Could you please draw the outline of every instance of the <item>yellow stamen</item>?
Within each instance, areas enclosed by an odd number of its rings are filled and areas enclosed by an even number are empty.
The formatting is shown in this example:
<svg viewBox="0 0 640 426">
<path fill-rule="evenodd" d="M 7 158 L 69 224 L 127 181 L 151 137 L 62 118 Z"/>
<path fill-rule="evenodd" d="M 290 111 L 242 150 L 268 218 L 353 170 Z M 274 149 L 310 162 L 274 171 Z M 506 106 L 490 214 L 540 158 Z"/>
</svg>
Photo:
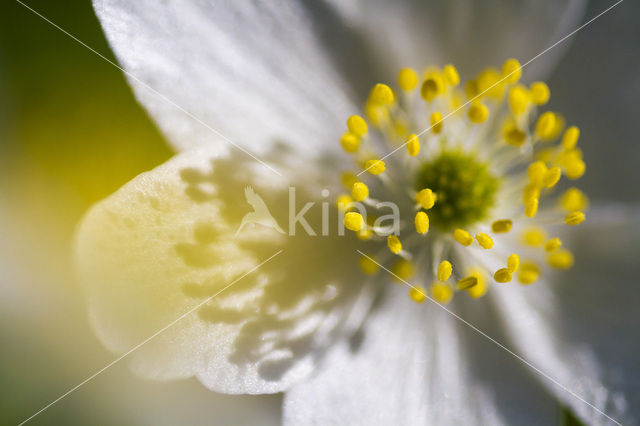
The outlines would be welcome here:
<svg viewBox="0 0 640 426">
<path fill-rule="evenodd" d="M 345 194 L 343 194 L 338 197 L 336 201 L 336 205 L 339 211 L 344 212 L 348 210 L 351 206 L 353 202 L 353 200 L 349 195 Z"/>
<path fill-rule="evenodd" d="M 432 127 L 431 129 L 434 134 L 438 134 L 441 133 L 443 126 L 443 121 L 442 123 L 443 118 L 442 114 L 439 112 L 433 112 L 430 117 L 430 122 Z"/>
<path fill-rule="evenodd" d="M 536 133 L 541 139 L 548 140 L 552 139 L 554 135 L 556 128 L 556 122 L 557 118 L 556 114 L 550 111 L 548 111 L 539 116 L 537 121 L 535 129 Z"/>
<path fill-rule="evenodd" d="M 502 67 L 502 76 L 505 82 L 510 83 L 515 83 L 521 78 L 522 72 L 521 66 L 518 60 L 512 58 L 507 60 L 506 60 Z"/>
<path fill-rule="evenodd" d="M 529 200 L 528 200 L 526 204 L 525 205 L 525 209 L 524 211 L 526 216 L 530 218 L 534 218 L 537 213 L 539 202 L 538 198 L 533 198 Z"/>
<path fill-rule="evenodd" d="M 584 213 L 580 211 L 574 211 L 576 212 L 569 213 L 565 218 L 565 223 L 568 225 L 574 226 L 579 224 L 583 222 L 586 218 Z"/>
<path fill-rule="evenodd" d="M 347 120 L 347 126 L 350 132 L 356 136 L 361 137 L 365 135 L 368 131 L 368 127 L 366 122 L 363 118 L 358 115 L 351 115 Z"/>
<path fill-rule="evenodd" d="M 403 68 L 399 71 L 398 78 L 398 84 L 401 89 L 405 91 L 411 91 L 417 86 L 419 77 L 417 72 L 411 68 Z"/>
<path fill-rule="evenodd" d="M 345 188 L 350 189 L 352 188 L 354 183 L 358 181 L 357 177 L 353 173 L 347 172 L 345 172 L 341 174 L 341 180 L 342 184 Z"/>
<path fill-rule="evenodd" d="M 452 273 L 452 266 L 450 262 L 446 260 L 445 260 L 440 263 L 440 264 L 437 271 L 437 279 L 442 282 L 448 280 Z"/>
<path fill-rule="evenodd" d="M 470 270 L 470 276 L 475 277 L 477 281 L 476 285 L 472 287 L 467 290 L 468 294 L 474 299 L 479 298 L 485 295 L 488 289 L 487 282 L 484 272 L 478 269 Z"/>
<path fill-rule="evenodd" d="M 494 243 L 491 237 L 485 233 L 480 233 L 476 234 L 476 239 L 482 248 L 486 249 L 490 249 L 493 247 Z"/>
<path fill-rule="evenodd" d="M 542 82 L 535 82 L 530 85 L 530 95 L 531 101 L 535 104 L 539 106 L 543 105 L 547 103 L 550 97 L 550 92 L 549 88 L 546 83 Z"/>
<path fill-rule="evenodd" d="M 507 268 L 501 268 L 494 273 L 494 280 L 499 283 L 506 283 L 511 281 L 512 279 L 512 272 Z"/>
<path fill-rule="evenodd" d="M 523 192 L 523 196 L 522 200 L 525 205 L 531 200 L 534 199 L 538 199 L 540 195 L 540 188 L 534 183 L 530 183 L 524 188 Z"/>
<path fill-rule="evenodd" d="M 523 240 L 524 244 L 534 247 L 537 247 L 543 244 L 547 237 L 547 236 L 543 229 L 539 228 L 528 228 L 523 234 Z"/>
<path fill-rule="evenodd" d="M 540 273 L 540 269 L 535 263 L 531 262 L 523 262 L 521 265 L 519 274 L 518 275 L 518 280 L 521 284 L 526 285 L 533 283 L 539 278 Z"/>
<path fill-rule="evenodd" d="M 373 103 L 383 105 L 389 105 L 393 103 L 395 98 L 393 91 L 390 87 L 384 84 L 376 84 L 373 88 L 370 93 L 370 98 Z"/>
<path fill-rule="evenodd" d="M 348 212 L 345 214 L 344 221 L 345 227 L 350 230 L 356 232 L 361 230 L 364 226 L 364 220 L 361 214 L 356 212 Z"/>
<path fill-rule="evenodd" d="M 453 236 L 456 241 L 465 246 L 469 246 L 473 243 L 473 239 L 470 234 L 466 231 L 462 229 L 455 229 L 453 232 Z"/>
<path fill-rule="evenodd" d="M 505 141 L 510 145 L 518 147 L 523 145 L 526 140 L 526 133 L 514 126 L 511 126 L 506 128 L 503 134 Z"/>
<path fill-rule="evenodd" d="M 385 171 L 386 167 L 385 163 L 381 160 L 377 160 L 373 159 L 374 160 L 370 160 L 366 161 L 365 166 L 366 171 L 367 171 L 373 175 L 379 175 Z"/>
<path fill-rule="evenodd" d="M 368 198 L 369 194 L 369 190 L 366 184 L 365 184 L 361 182 L 355 182 L 352 188 L 352 194 L 351 192 L 352 197 L 355 201 L 359 202 L 363 201 Z"/>
<path fill-rule="evenodd" d="M 414 157 L 417 156 L 420 151 L 420 145 L 418 136 L 416 134 L 413 134 L 409 135 L 408 140 L 406 144 L 407 150 L 409 155 Z"/>
<path fill-rule="evenodd" d="M 415 197 L 416 202 L 420 204 L 420 206 L 426 210 L 430 209 L 435 205 L 436 197 L 430 188 L 425 188 L 418 192 Z"/>
<path fill-rule="evenodd" d="M 438 95 L 444 92 L 445 88 L 445 83 L 442 75 L 437 72 L 431 72 L 427 77 L 423 83 L 421 87 L 421 95 L 424 100 L 429 102 L 434 100 Z"/>
<path fill-rule="evenodd" d="M 489 111 L 487 107 L 483 104 L 479 102 L 475 102 L 469 107 L 468 112 L 468 116 L 469 120 L 473 123 L 483 123 L 488 119 L 489 115 Z"/>
<path fill-rule="evenodd" d="M 430 291 L 433 299 L 439 303 L 446 304 L 450 302 L 453 296 L 453 290 L 447 285 L 439 282 L 435 282 L 430 286 Z"/>
<path fill-rule="evenodd" d="M 409 291 L 409 295 L 412 300 L 417 303 L 423 303 L 426 299 L 426 297 L 427 291 L 423 288 L 419 286 L 414 286 L 416 287 L 412 287 Z"/>
<path fill-rule="evenodd" d="M 348 153 L 353 153 L 359 150 L 360 144 L 360 138 L 357 136 L 349 132 L 345 132 L 342 136 L 340 140 L 341 145 L 344 150 Z"/>
<path fill-rule="evenodd" d="M 372 260 L 373 256 L 369 255 L 370 256 L 362 256 L 359 261 L 359 265 L 363 272 L 368 275 L 372 275 L 376 274 L 379 270 L 379 266 L 376 262 Z"/>
<path fill-rule="evenodd" d="M 567 161 L 566 168 L 566 173 L 568 178 L 574 180 L 580 178 L 585 173 L 586 169 L 586 164 L 582 159 L 578 158 L 572 158 Z"/>
<path fill-rule="evenodd" d="M 399 254 L 402 250 L 402 245 L 398 237 L 394 235 L 389 235 L 387 238 L 387 244 L 390 251 L 394 254 Z"/>
<path fill-rule="evenodd" d="M 535 161 L 528 166 L 527 172 L 530 182 L 537 185 L 541 185 L 544 177 L 547 171 L 546 165 L 541 161 Z"/>
<path fill-rule="evenodd" d="M 457 282 L 457 286 L 458 290 L 468 290 L 477 285 L 478 283 L 478 278 L 475 276 L 469 276 L 462 279 Z"/>
<path fill-rule="evenodd" d="M 547 259 L 550 266 L 554 268 L 564 270 L 572 267 L 574 262 L 574 258 L 572 253 L 567 250 L 561 249 L 549 254 Z"/>
<path fill-rule="evenodd" d="M 447 85 L 453 87 L 458 85 L 460 81 L 459 73 L 454 65 L 450 64 L 444 66 L 443 70 L 443 74 L 445 81 Z"/>
<path fill-rule="evenodd" d="M 510 88 L 508 95 L 508 103 L 510 108 L 512 112 L 515 116 L 519 116 L 526 112 L 529 106 L 530 102 L 530 98 L 529 93 L 526 88 L 522 85 L 518 84 Z"/>
<path fill-rule="evenodd" d="M 556 184 L 560 179 L 562 174 L 562 170 L 558 166 L 554 166 L 547 170 L 544 175 L 542 179 L 542 185 L 546 188 L 551 188 L 556 185 Z"/>
<path fill-rule="evenodd" d="M 566 129 L 561 142 L 563 149 L 568 150 L 575 148 L 580 134 L 579 128 L 575 126 L 572 126 Z"/>
<path fill-rule="evenodd" d="M 518 270 L 520 263 L 519 255 L 514 253 L 509 256 L 507 262 L 507 269 L 512 273 L 516 273 Z"/>
<path fill-rule="evenodd" d="M 414 223 L 415 221 L 415 225 L 416 231 L 420 234 L 424 234 L 428 232 L 429 228 L 429 219 L 428 215 L 424 212 L 420 211 L 416 213 Z"/>
<path fill-rule="evenodd" d="M 575 188 L 569 188 L 563 195 L 561 199 L 561 205 L 565 210 L 570 211 L 585 210 L 588 206 L 589 202 L 587 197 L 579 189 Z"/>
<path fill-rule="evenodd" d="M 392 265 L 391 270 L 394 276 L 394 281 L 400 282 L 410 280 L 415 274 L 415 265 L 411 262 L 402 258 L 400 258 Z"/>
<path fill-rule="evenodd" d="M 552 252 L 560 248 L 562 244 L 562 241 L 558 238 L 557 237 L 551 239 L 546 242 L 544 247 L 547 252 Z"/>
<path fill-rule="evenodd" d="M 503 220 L 498 220 L 493 222 L 492 225 L 492 231 L 495 233 L 505 233 L 509 232 L 512 228 L 513 224 L 511 220 L 509 219 L 501 219 Z"/>
</svg>

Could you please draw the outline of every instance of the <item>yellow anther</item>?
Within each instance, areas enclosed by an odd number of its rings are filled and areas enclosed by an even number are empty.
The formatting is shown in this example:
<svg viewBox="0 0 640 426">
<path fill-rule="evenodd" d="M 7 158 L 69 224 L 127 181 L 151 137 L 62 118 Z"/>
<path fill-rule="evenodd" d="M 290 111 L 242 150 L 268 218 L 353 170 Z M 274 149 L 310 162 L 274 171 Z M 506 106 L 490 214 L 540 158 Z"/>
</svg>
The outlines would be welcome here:
<svg viewBox="0 0 640 426">
<path fill-rule="evenodd" d="M 530 85 L 530 95 L 531 101 L 535 104 L 539 106 L 543 105 L 547 103 L 550 97 L 550 92 L 549 88 L 546 83 L 542 82 L 535 82 Z"/>
<path fill-rule="evenodd" d="M 336 201 L 336 205 L 339 211 L 343 212 L 348 210 L 352 206 L 353 200 L 349 195 L 345 194 L 343 194 L 338 197 Z"/>
<path fill-rule="evenodd" d="M 522 72 L 522 68 L 518 60 L 512 58 L 505 61 L 502 67 L 502 76 L 505 80 L 504 81 L 508 83 L 515 83 L 521 78 Z"/>
<path fill-rule="evenodd" d="M 494 280 L 499 283 L 507 283 L 511 281 L 513 277 L 511 271 L 507 268 L 501 268 L 494 273 Z"/>
<path fill-rule="evenodd" d="M 431 130 L 434 134 L 438 134 L 441 133 L 443 126 L 443 117 L 441 113 L 436 111 L 431 114 L 430 117 Z"/>
<path fill-rule="evenodd" d="M 349 132 L 357 136 L 361 137 L 365 135 L 368 131 L 368 127 L 366 122 L 363 118 L 358 115 L 351 115 L 347 120 L 347 125 Z"/>
<path fill-rule="evenodd" d="M 374 126 L 380 127 L 384 124 L 388 123 L 390 119 L 388 109 L 384 106 L 382 106 L 370 100 L 368 100 L 365 105 L 365 112 L 368 119 Z"/>
<path fill-rule="evenodd" d="M 465 84 L 465 94 L 469 100 L 470 99 L 475 98 L 478 94 L 479 93 L 477 81 L 475 80 L 468 80 Z"/>
<path fill-rule="evenodd" d="M 407 139 L 406 145 L 407 149 L 409 155 L 413 157 L 417 156 L 420 151 L 420 144 L 418 136 L 415 134 L 411 134 Z"/>
<path fill-rule="evenodd" d="M 430 72 L 421 87 L 421 95 L 424 100 L 429 102 L 436 98 L 439 95 L 444 92 L 445 88 L 445 82 L 441 74 L 437 72 Z"/>
<path fill-rule="evenodd" d="M 395 98 L 393 92 L 391 88 L 385 84 L 376 84 L 372 89 L 370 93 L 370 99 L 373 103 L 381 105 L 388 105 L 393 103 Z"/>
<path fill-rule="evenodd" d="M 542 245 L 545 240 L 546 240 L 547 236 L 543 229 L 539 228 L 530 228 L 525 230 L 522 236 L 524 244 L 535 247 Z"/>
<path fill-rule="evenodd" d="M 354 153 L 359 149 L 360 145 L 360 138 L 354 134 L 349 132 L 345 132 L 342 136 L 340 140 L 341 145 L 344 150 L 349 153 Z"/>
<path fill-rule="evenodd" d="M 464 278 L 463 278 L 457 282 L 457 289 L 462 291 L 463 290 L 468 290 L 477 285 L 478 283 L 478 278 L 474 276 L 469 276 Z"/>
<path fill-rule="evenodd" d="M 341 180 L 342 184 L 345 188 L 350 189 L 352 188 L 354 183 L 355 183 L 359 180 L 358 179 L 356 175 L 350 172 L 343 172 L 341 175 Z"/>
<path fill-rule="evenodd" d="M 405 91 L 411 91 L 417 86 L 419 77 L 417 72 L 411 68 L 402 68 L 398 74 L 398 84 L 401 89 Z"/>
<path fill-rule="evenodd" d="M 535 161 L 528 166 L 527 173 L 530 182 L 537 185 L 541 185 L 544 177 L 547 171 L 547 166 L 541 161 Z"/>
<path fill-rule="evenodd" d="M 436 195 L 429 188 L 425 188 L 418 192 L 415 197 L 416 202 L 420 204 L 421 207 L 427 210 L 433 207 L 435 203 L 436 199 Z"/>
<path fill-rule="evenodd" d="M 574 180 L 580 178 L 585 173 L 586 169 L 586 164 L 582 159 L 578 158 L 571 158 L 567 163 L 565 168 L 566 172 L 568 178 Z"/>
<path fill-rule="evenodd" d="M 489 115 L 489 109 L 483 104 L 479 102 L 475 102 L 468 108 L 468 117 L 471 122 L 476 123 L 483 123 L 488 119 Z"/>
<path fill-rule="evenodd" d="M 503 135 L 506 142 L 510 145 L 518 147 L 524 144 L 526 140 L 526 133 L 515 126 L 509 126 L 504 130 Z"/>
<path fill-rule="evenodd" d="M 503 219 L 501 220 L 497 220 L 492 223 L 492 231 L 495 233 L 505 233 L 509 232 L 512 228 L 513 224 L 511 220 L 509 219 Z"/>
<path fill-rule="evenodd" d="M 576 211 L 568 214 L 564 219 L 566 224 L 572 226 L 577 225 L 583 222 L 586 218 L 584 213 L 580 211 Z"/>
<path fill-rule="evenodd" d="M 414 223 L 415 221 L 415 225 L 416 231 L 420 234 L 424 234 L 428 232 L 429 228 L 429 219 L 428 215 L 424 212 L 420 211 L 416 213 Z"/>
<path fill-rule="evenodd" d="M 518 280 L 521 284 L 526 285 L 533 283 L 539 278 L 540 273 L 540 269 L 537 264 L 528 261 L 521 264 L 520 271 L 518 275 Z"/>
<path fill-rule="evenodd" d="M 366 161 L 365 166 L 366 171 L 367 171 L 373 175 L 379 175 L 385 171 L 386 169 L 385 163 L 381 160 L 377 160 L 373 159 L 375 160 L 370 160 Z"/>
<path fill-rule="evenodd" d="M 451 64 L 446 64 L 443 69 L 443 73 L 444 79 L 447 85 L 452 87 L 458 85 L 460 81 L 459 74 L 455 66 Z"/>
<path fill-rule="evenodd" d="M 412 300 L 417 303 L 422 303 L 426 300 L 427 296 L 427 291 L 423 288 L 419 286 L 413 286 L 409 291 L 409 295 Z"/>
<path fill-rule="evenodd" d="M 534 199 L 538 199 L 540 195 L 540 188 L 534 183 L 530 183 L 524 188 L 523 192 L 523 196 L 522 200 L 525 205 L 531 200 Z"/>
<path fill-rule="evenodd" d="M 446 304 L 450 302 L 453 296 L 453 290 L 447 285 L 439 282 L 435 282 L 430 286 L 430 290 L 432 298 L 439 303 Z"/>
<path fill-rule="evenodd" d="M 510 88 L 508 95 L 508 103 L 511 110 L 514 115 L 519 116 L 526 112 L 529 106 L 530 102 L 530 97 L 528 92 L 525 86 L 519 84 Z"/>
<path fill-rule="evenodd" d="M 557 117 L 556 114 L 550 111 L 548 111 L 539 116 L 537 121 L 535 129 L 536 134 L 542 139 L 547 140 L 553 139 L 557 129 L 556 126 Z"/>
<path fill-rule="evenodd" d="M 470 270 L 470 276 L 475 277 L 477 281 L 476 285 L 468 289 L 467 291 L 472 298 L 479 298 L 485 295 L 488 289 L 487 282 L 484 272 L 478 269 Z"/>
<path fill-rule="evenodd" d="M 394 254 L 399 254 L 402 250 L 402 245 L 398 237 L 394 235 L 389 235 L 387 238 L 387 244 L 390 251 Z"/>
<path fill-rule="evenodd" d="M 542 185 L 546 188 L 551 188 L 555 186 L 560 179 L 562 174 L 560 167 L 554 166 L 547 170 L 544 175 L 542 179 Z"/>
<path fill-rule="evenodd" d="M 520 263 L 520 259 L 518 255 L 514 253 L 509 256 L 507 260 L 507 268 L 511 273 L 515 273 L 518 271 Z"/>
<path fill-rule="evenodd" d="M 401 282 L 409 280 L 414 277 L 415 273 L 415 265 L 411 262 L 403 258 L 399 258 L 391 267 L 391 271 L 393 275 L 394 281 Z"/>
<path fill-rule="evenodd" d="M 369 255 L 370 256 L 362 256 L 359 261 L 359 265 L 363 272 L 368 275 L 372 275 L 376 274 L 379 270 L 379 265 L 373 260 L 373 256 Z"/>
<path fill-rule="evenodd" d="M 552 252 L 560 248 L 562 244 L 562 241 L 558 238 L 556 237 L 551 239 L 546 242 L 544 247 L 547 252 Z"/>
<path fill-rule="evenodd" d="M 539 202 L 538 198 L 533 198 L 529 200 L 528 200 L 526 204 L 525 203 L 525 208 L 524 212 L 527 217 L 532 218 L 537 214 Z"/>
<path fill-rule="evenodd" d="M 344 221 L 345 227 L 350 230 L 356 232 L 361 230 L 364 226 L 364 220 L 361 214 L 356 212 L 348 212 L 345 214 Z"/>
<path fill-rule="evenodd" d="M 359 202 L 363 201 L 368 198 L 369 194 L 369 190 L 366 184 L 365 184 L 361 182 L 357 182 L 353 185 L 351 194 L 353 199 L 358 202 Z"/>
<path fill-rule="evenodd" d="M 567 211 L 587 210 L 589 202 L 587 197 L 583 192 L 576 188 L 569 188 L 563 195 L 560 201 L 563 208 Z"/>
<path fill-rule="evenodd" d="M 580 131 L 578 127 L 574 126 L 570 126 L 572 127 L 567 128 L 564 133 L 561 142 L 562 146 L 565 150 L 569 150 L 575 148 L 577 142 L 580 135 Z"/>
<path fill-rule="evenodd" d="M 501 76 L 499 71 L 495 68 L 487 68 L 480 73 L 477 78 L 477 82 L 479 93 L 483 93 L 489 97 L 498 98 L 502 97 L 504 90 L 504 84 L 500 81 L 502 77 Z"/>
<path fill-rule="evenodd" d="M 567 250 L 561 249 L 549 254 L 547 259 L 550 266 L 556 269 L 568 269 L 572 267 L 574 262 L 574 258 L 572 253 Z"/>
<path fill-rule="evenodd" d="M 488 235 L 485 233 L 478 233 L 475 238 L 483 249 L 491 249 L 494 245 L 493 239 Z"/>
<path fill-rule="evenodd" d="M 456 241 L 465 246 L 469 246 L 473 243 L 473 239 L 470 234 L 466 231 L 462 229 L 455 229 L 453 232 L 453 236 Z"/>
<path fill-rule="evenodd" d="M 452 273 L 452 265 L 449 261 L 445 260 L 439 264 L 437 272 L 437 279 L 442 282 L 443 282 L 448 280 Z"/>
<path fill-rule="evenodd" d="M 555 154 L 555 149 L 551 147 L 547 147 L 549 148 L 543 148 L 536 152 L 534 156 L 536 160 L 539 160 L 544 162 L 545 163 L 551 163 L 553 159 L 554 160 L 556 153 Z"/>
</svg>

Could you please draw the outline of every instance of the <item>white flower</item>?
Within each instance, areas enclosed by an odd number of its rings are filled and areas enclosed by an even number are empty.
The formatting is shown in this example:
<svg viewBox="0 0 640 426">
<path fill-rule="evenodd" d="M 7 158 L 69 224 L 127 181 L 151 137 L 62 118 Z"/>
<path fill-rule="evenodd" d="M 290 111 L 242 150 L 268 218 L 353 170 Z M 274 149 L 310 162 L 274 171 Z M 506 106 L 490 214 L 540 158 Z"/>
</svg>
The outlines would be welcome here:
<svg viewBox="0 0 640 426">
<path fill-rule="evenodd" d="M 294 424 L 553 424 L 557 419 L 554 396 L 591 424 L 612 422 L 588 404 L 621 422 L 637 422 L 640 397 L 633 357 L 620 352 L 626 346 L 607 340 L 607 327 L 616 327 L 623 336 L 638 318 L 632 302 L 636 291 L 617 281 L 614 259 L 627 250 L 615 231 L 638 217 L 594 209 L 575 240 L 601 247 L 596 259 L 577 252 L 578 267 L 560 283 L 537 278 L 553 276 L 541 262 L 517 264 L 514 252 L 544 258 L 544 248 L 525 249 L 515 238 L 529 223 L 562 222 L 560 208 L 541 200 L 556 184 L 559 171 L 575 179 L 584 172 L 581 156 L 573 147 L 573 131 L 539 163 L 521 178 L 498 167 L 532 159 L 531 147 L 559 135 L 561 116 L 541 114 L 531 134 L 526 131 L 537 107 L 546 103 L 544 85 L 517 86 L 518 73 L 439 125 L 438 121 L 461 104 L 453 67 L 429 72 L 413 85 L 413 71 L 403 71 L 398 91 L 378 84 L 370 94 L 366 109 L 367 133 L 358 118 L 352 118 L 342 146 L 379 177 L 367 176 L 367 186 L 353 187 L 353 175 L 344 179 L 356 198 L 371 206 L 388 199 L 399 204 L 405 224 L 397 240 L 378 240 L 379 227 L 361 228 L 355 215 L 350 226 L 367 242 L 348 236 L 311 237 L 301 232 L 290 238 L 267 228 L 233 237 L 245 212 L 244 187 L 252 184 L 277 218 L 287 217 L 290 184 L 297 187 L 296 207 L 309 200 L 322 201 L 321 189 L 336 190 L 348 157 L 337 149 L 346 118 L 359 112 L 372 84 L 392 83 L 399 68 L 454 63 L 465 77 L 513 56 L 526 60 L 577 26 L 583 2 L 447 2 L 424 5 L 406 1 L 249 3 L 98 0 L 94 7 L 139 99 L 181 154 L 133 180 L 89 212 L 78 229 L 75 259 L 96 332 L 111 350 L 123 354 L 212 295 L 216 297 L 129 355 L 134 369 L 147 377 L 170 379 L 194 376 L 212 390 L 229 393 L 265 393 L 286 391 L 284 422 Z M 362 260 L 359 250 L 404 258 L 391 270 L 418 286 L 440 278 L 431 295 L 446 304 L 456 290 L 472 294 L 455 296 L 448 308 L 549 376 L 545 377 L 435 304 L 415 304 L 384 272 L 368 278 L 356 264 L 373 273 L 376 265 Z M 429 173 L 446 168 L 473 172 L 470 192 L 461 192 Z M 406 149 L 374 164 L 397 143 L 435 123 L 434 127 Z M 568 266 L 573 257 L 543 237 L 555 266 Z M 527 68 L 532 77 L 550 68 L 562 45 Z M 499 73 L 484 72 L 469 87 L 472 96 L 498 80 Z M 280 177 L 220 136 L 237 143 L 284 174 Z M 473 266 L 496 272 L 497 282 L 482 299 L 491 277 L 468 271 Z M 576 191 L 563 204 L 580 211 L 587 201 Z M 466 248 L 468 235 L 453 229 L 478 230 L 474 247 Z M 309 211 L 308 222 L 318 224 L 320 212 Z M 530 244 L 543 234 L 537 229 L 528 234 Z M 420 303 L 425 295 L 414 290 L 410 297 Z M 507 62 L 502 75 L 507 76 L 516 62 Z M 577 212 L 565 220 L 576 223 L 583 217 Z M 435 189 L 434 204 L 423 189 Z M 444 158 L 435 148 L 444 139 Z"/>
</svg>

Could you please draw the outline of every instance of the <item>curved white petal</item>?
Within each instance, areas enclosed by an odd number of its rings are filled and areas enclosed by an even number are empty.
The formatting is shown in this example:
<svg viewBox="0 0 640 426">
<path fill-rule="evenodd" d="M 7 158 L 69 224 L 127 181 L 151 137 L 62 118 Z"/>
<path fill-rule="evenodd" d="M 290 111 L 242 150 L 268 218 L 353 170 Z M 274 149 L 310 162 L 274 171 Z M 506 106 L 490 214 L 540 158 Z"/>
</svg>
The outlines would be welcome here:
<svg viewBox="0 0 640 426">
<path fill-rule="evenodd" d="M 284 408 L 285 424 L 416 425 L 495 425 L 554 424 L 558 416 L 556 404 L 518 362 L 503 350 L 437 306 L 428 302 L 418 306 L 407 297 L 405 289 L 391 288 L 378 311 L 367 320 L 359 340 L 339 347 L 330 353 L 317 376 L 294 387 L 286 393 Z M 496 319 L 480 301 L 463 301 L 460 316 L 499 340 L 500 328 L 496 326 Z"/>
<path fill-rule="evenodd" d="M 336 145 L 347 116 L 357 111 L 349 101 L 350 90 L 334 66 L 319 33 L 327 28 L 317 27 L 309 12 L 299 2 L 232 2 L 125 0 L 94 0 L 94 6 L 109 41 L 128 76 L 138 99 L 149 111 L 176 149 L 181 150 L 193 147 L 225 143 L 216 132 L 258 155 L 276 142 L 283 141 L 301 146 L 311 152 L 319 144 Z"/>
<path fill-rule="evenodd" d="M 253 184 L 253 192 L 262 197 L 272 215 L 282 228 L 287 228 L 288 193 L 286 184 L 267 180 L 274 175 L 257 166 L 262 177 L 251 172 L 252 160 L 237 154 L 237 158 L 201 150 L 184 152 L 161 166 L 137 177 L 110 197 L 93 207 L 80 224 L 76 237 L 75 256 L 79 279 L 87 294 L 91 321 L 99 336 L 110 350 L 123 354 L 167 326 L 172 325 L 129 355 L 134 369 L 144 376 L 167 379 L 195 376 L 212 390 L 229 393 L 264 393 L 281 391 L 314 369 L 327 347 L 349 329 L 363 312 L 352 306 L 364 287 L 350 275 L 357 273 L 355 252 L 348 241 L 338 243 L 334 237 L 308 237 L 299 227 L 295 237 L 280 234 L 269 227 L 249 222 L 236 237 L 236 232 L 244 216 L 252 211 L 245 187 Z M 305 217 L 318 232 L 320 206 L 316 205 Z M 296 211 L 304 204 L 305 190 L 297 188 Z M 279 251 L 284 251 L 263 265 L 258 265 Z"/>
<path fill-rule="evenodd" d="M 579 26 L 586 2 L 582 0 L 538 0 L 516 1 L 493 0 L 480 2 L 467 0 L 451 1 L 445 0 L 425 2 L 418 0 L 389 1 L 381 0 L 331 0 L 348 21 L 362 33 L 367 42 L 380 52 L 379 60 L 393 68 L 387 70 L 395 74 L 400 66 L 415 66 L 421 68 L 430 64 L 440 65 L 453 62 L 464 76 L 469 76 L 488 66 L 500 66 L 505 59 L 515 57 L 524 63 Z M 539 78 L 549 72 L 569 43 L 565 42 L 548 52 L 525 69 L 530 78 Z"/>
<path fill-rule="evenodd" d="M 640 289 L 638 282 L 639 270 L 636 253 L 640 247 L 640 212 L 638 208 L 630 209 L 612 207 L 605 210 L 593 209 L 588 214 L 588 219 L 582 232 L 575 232 L 566 244 L 575 250 L 576 264 L 570 272 L 549 278 L 546 282 L 523 288 L 517 285 L 506 286 L 499 292 L 493 292 L 509 326 L 510 333 L 519 353 L 564 386 L 589 403 L 585 403 L 557 385 L 543 378 L 544 383 L 588 424 L 615 424 L 612 420 L 595 410 L 590 404 L 625 426 L 640 423 L 640 375 L 638 327 L 640 323 Z"/>
</svg>

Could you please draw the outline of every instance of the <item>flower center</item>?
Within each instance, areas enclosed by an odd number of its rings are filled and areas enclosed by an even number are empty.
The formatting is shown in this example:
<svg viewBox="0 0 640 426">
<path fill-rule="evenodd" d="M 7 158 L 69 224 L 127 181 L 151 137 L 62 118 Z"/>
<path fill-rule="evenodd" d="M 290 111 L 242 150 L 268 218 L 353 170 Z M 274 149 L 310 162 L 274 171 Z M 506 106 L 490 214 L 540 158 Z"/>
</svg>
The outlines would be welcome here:
<svg viewBox="0 0 640 426">
<path fill-rule="evenodd" d="M 360 265 L 365 274 L 376 274 L 384 263 L 401 281 L 414 280 L 409 296 L 418 304 L 428 296 L 422 285 L 428 285 L 432 299 L 447 304 L 456 292 L 465 292 L 474 298 L 484 296 L 491 282 L 503 285 L 516 279 L 522 285 L 532 284 L 545 273 L 545 268 L 566 269 L 573 265 L 573 256 L 558 237 L 548 234 L 556 230 L 555 225 L 577 225 L 584 221 L 588 199 L 578 188 L 570 188 L 557 198 L 558 184 L 563 176 L 570 181 L 580 178 L 587 169 L 578 143 L 579 129 L 573 126 L 566 128 L 564 118 L 558 113 L 547 111 L 538 115 L 538 109 L 549 101 L 550 91 L 544 82 L 533 82 L 528 87 L 520 83 L 521 67 L 516 59 L 508 59 L 500 69 L 489 67 L 462 85 L 455 66 L 428 67 L 421 73 L 405 67 L 398 74 L 398 92 L 384 84 L 375 84 L 364 106 L 365 116 L 353 115 L 347 119 L 347 130 L 340 140 L 343 149 L 351 155 L 358 170 L 343 173 L 342 182 L 349 192 L 338 197 L 337 205 L 344 218 L 344 226 L 367 243 L 368 254 L 362 257 Z M 401 217 L 398 226 L 381 226 L 375 219 L 382 216 L 380 207 L 393 203 Z"/>
<path fill-rule="evenodd" d="M 476 155 L 459 151 L 444 151 L 433 160 L 423 163 L 418 172 L 416 187 L 417 192 L 423 188 L 430 188 L 436 196 L 436 202 L 433 208 L 428 211 L 432 225 L 444 231 L 467 227 L 485 219 L 490 209 L 494 205 L 496 193 L 500 182 L 489 170 L 488 165 L 478 160 Z"/>
</svg>

